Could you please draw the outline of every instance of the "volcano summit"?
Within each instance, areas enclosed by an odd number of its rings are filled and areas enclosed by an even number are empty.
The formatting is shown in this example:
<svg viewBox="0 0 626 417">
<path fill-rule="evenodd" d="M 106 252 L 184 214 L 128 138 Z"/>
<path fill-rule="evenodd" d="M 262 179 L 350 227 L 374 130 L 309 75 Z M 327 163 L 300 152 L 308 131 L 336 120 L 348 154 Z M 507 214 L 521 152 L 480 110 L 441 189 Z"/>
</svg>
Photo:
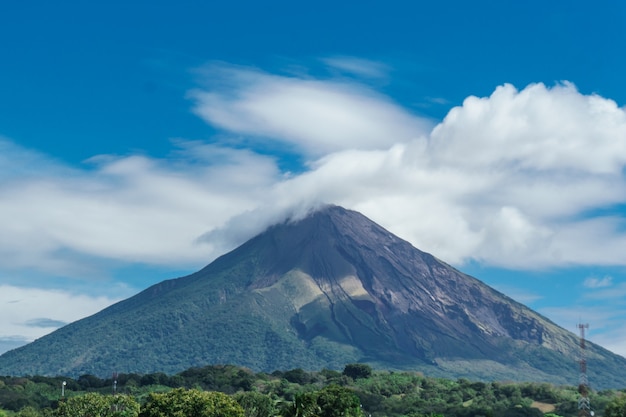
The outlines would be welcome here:
<svg viewBox="0 0 626 417">
<path fill-rule="evenodd" d="M 272 227 L 192 275 L 161 282 L 90 317 L 74 322 L 29 344 L 0 356 L 0 374 L 23 375 L 108 375 L 114 370 L 125 373 L 176 372 L 192 367 L 218 363 L 244 366 L 257 370 L 342 368 L 346 363 L 365 362 L 378 368 L 422 370 L 426 375 L 480 379 L 542 381 L 574 385 L 577 381 L 578 339 L 573 333 L 566 331 L 534 311 L 404 241 L 358 213 L 335 206 L 327 206 L 298 221 L 289 221 Z M 596 387 L 626 387 L 626 376 L 615 369 L 626 369 L 626 359 L 590 342 L 587 346 L 588 376 Z"/>
</svg>

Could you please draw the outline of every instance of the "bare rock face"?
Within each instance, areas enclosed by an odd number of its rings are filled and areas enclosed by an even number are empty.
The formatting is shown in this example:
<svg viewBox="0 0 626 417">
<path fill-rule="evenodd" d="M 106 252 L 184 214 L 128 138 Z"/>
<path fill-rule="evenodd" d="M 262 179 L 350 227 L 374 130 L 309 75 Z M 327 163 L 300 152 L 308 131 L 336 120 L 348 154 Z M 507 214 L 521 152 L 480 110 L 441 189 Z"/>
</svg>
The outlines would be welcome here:
<svg viewBox="0 0 626 417">
<path fill-rule="evenodd" d="M 192 275 L 156 285 L 93 316 L 71 324 L 31 344 L 0 356 L 0 374 L 78 375 L 84 373 L 107 375 L 113 370 L 120 372 L 177 372 L 192 366 L 220 363 L 238 364 L 257 370 L 342 368 L 348 362 L 367 362 L 376 367 L 419 370 L 429 375 L 496 380 L 525 380 L 577 384 L 578 341 L 575 335 L 555 325 L 544 317 L 404 241 L 358 213 L 330 205 L 304 219 L 276 225 Z M 589 378 L 609 387 L 626 387 L 626 377 L 612 371 L 626 364 L 626 359 L 588 343 Z"/>
<path fill-rule="evenodd" d="M 389 350 L 394 350 L 403 361 L 421 361 L 431 362 L 444 354 L 445 358 L 492 357 L 501 349 L 501 340 L 516 340 L 540 346 L 547 326 L 555 327 L 545 319 L 473 278 L 463 274 L 432 256 L 416 249 L 361 215 L 338 207 L 329 208 L 297 223 L 277 226 L 259 237 L 267 253 L 269 276 L 279 280 L 291 271 L 299 271 L 319 293 L 305 304 L 296 306 L 292 322 L 303 339 L 308 340 L 317 337 L 327 337 L 335 342 L 355 344 L 367 355 L 375 358 Z M 321 325 L 310 317 L 311 311 L 330 313 L 330 320 Z M 559 334 L 565 346 L 572 343 L 571 334 Z M 271 286 L 276 282 L 266 280 L 262 285 Z"/>
</svg>

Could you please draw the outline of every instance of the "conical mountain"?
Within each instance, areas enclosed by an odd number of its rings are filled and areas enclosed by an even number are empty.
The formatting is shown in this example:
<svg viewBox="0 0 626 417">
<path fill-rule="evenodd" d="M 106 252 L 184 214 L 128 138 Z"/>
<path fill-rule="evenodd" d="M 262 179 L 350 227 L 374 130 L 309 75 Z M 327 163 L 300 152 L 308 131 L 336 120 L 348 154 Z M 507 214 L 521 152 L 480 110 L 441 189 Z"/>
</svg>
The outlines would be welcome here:
<svg viewBox="0 0 626 417">
<path fill-rule="evenodd" d="M 258 370 L 342 368 L 346 363 L 367 362 L 378 368 L 422 370 L 427 375 L 481 379 L 543 381 L 576 385 L 578 378 L 579 343 L 577 337 L 533 311 L 388 232 L 359 213 L 330 205 L 302 219 L 274 226 L 192 275 L 159 283 L 92 316 L 73 323 L 31 343 L 0 356 L 0 375 L 108 375 L 114 371 L 127 373 L 176 372 L 192 367 L 210 364 L 234 364 Z M 626 374 L 614 370 L 626 368 L 626 359 L 587 342 L 588 377 L 595 387 L 626 387 Z"/>
</svg>

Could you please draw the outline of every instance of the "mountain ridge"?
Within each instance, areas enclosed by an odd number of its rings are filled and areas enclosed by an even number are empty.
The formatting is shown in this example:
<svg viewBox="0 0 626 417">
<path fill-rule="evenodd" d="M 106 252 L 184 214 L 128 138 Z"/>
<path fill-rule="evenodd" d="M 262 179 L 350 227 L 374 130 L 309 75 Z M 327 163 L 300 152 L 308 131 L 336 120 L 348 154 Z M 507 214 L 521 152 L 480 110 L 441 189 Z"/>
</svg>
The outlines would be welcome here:
<svg viewBox="0 0 626 417">
<path fill-rule="evenodd" d="M 28 345 L 0 355 L 0 373 L 44 374 L 109 373 L 113 370 L 143 373 L 158 371 L 172 372 L 213 363 L 229 363 L 257 370 L 342 368 L 346 363 L 363 362 L 390 369 L 415 369 L 430 375 L 485 379 L 536 380 L 558 383 L 577 382 L 578 339 L 543 316 L 394 235 L 361 214 L 335 206 L 327 206 L 306 217 L 277 224 L 189 276 L 163 281 L 94 315 L 64 327 Z M 609 386 L 626 386 L 626 378 L 611 373 L 617 367 L 626 365 L 626 360 L 594 344 L 588 343 L 591 380 L 601 380 Z M 46 352 L 64 351 L 65 357 Z M 40 358 L 47 356 L 45 366 Z"/>
</svg>

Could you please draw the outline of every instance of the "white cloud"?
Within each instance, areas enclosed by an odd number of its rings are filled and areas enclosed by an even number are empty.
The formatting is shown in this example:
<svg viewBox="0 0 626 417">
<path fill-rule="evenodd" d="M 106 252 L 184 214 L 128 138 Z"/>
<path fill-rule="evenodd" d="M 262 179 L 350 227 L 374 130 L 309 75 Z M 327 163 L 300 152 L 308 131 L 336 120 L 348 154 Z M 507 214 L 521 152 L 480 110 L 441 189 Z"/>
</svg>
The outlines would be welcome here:
<svg viewBox="0 0 626 417">
<path fill-rule="evenodd" d="M 585 338 L 609 350 L 622 356 L 626 357 L 626 336 L 624 322 L 626 318 L 626 312 L 623 308 L 623 302 L 617 303 L 603 303 L 591 306 L 587 303 L 581 303 L 564 307 L 550 307 L 538 309 L 541 313 L 565 329 L 579 335 L 578 323 L 590 324 L 585 333 Z"/>
<path fill-rule="evenodd" d="M 117 157 L 99 157 L 94 167 L 70 170 L 71 175 L 57 175 L 55 169 L 39 171 L 37 175 L 4 182 L 0 187 L 0 221 L 3 232 L 0 241 L 0 258 L 4 269 L 28 268 L 73 276 L 88 275 L 95 272 L 88 267 L 95 259 L 79 260 L 80 256 L 159 265 L 199 265 L 217 255 L 218 244 L 197 244 L 197 238 L 204 232 L 220 226 L 238 212 L 254 208 L 267 189 L 281 177 L 272 159 L 249 152 L 191 143 L 182 143 L 183 149 L 177 154 L 178 160 L 168 161 L 156 160 L 141 156 Z"/>
<path fill-rule="evenodd" d="M 592 300 L 600 300 L 605 303 L 612 302 L 614 305 L 617 300 L 618 302 L 620 310 L 624 305 L 623 301 L 626 301 L 626 282 L 622 282 L 617 284 L 613 284 L 611 279 L 606 282 L 603 280 L 598 283 L 602 285 L 598 285 L 585 293 L 585 298 Z M 584 284 L 588 284 L 586 280 Z"/>
<path fill-rule="evenodd" d="M 319 161 L 308 180 L 320 189 L 327 178 L 326 191 L 336 189 L 336 199 L 358 209 L 423 249 L 455 263 L 473 258 L 488 264 L 525 269 L 552 266 L 591 264 L 625 264 L 622 254 L 626 248 L 622 217 L 599 216 L 587 218 L 588 211 L 605 209 L 624 202 L 626 187 L 622 171 L 626 160 L 626 113 L 612 101 L 596 96 L 581 95 L 570 83 L 549 89 L 538 83 L 518 92 L 510 85 L 498 88 L 490 98 L 468 98 L 462 107 L 454 108 L 443 122 L 435 128 L 429 138 L 400 143 L 385 151 L 337 152 Z M 331 179 L 342 178 L 342 184 L 332 183 Z"/>
<path fill-rule="evenodd" d="M 106 297 L 94 297 L 57 290 L 38 289 L 5 285 L 0 285 L 0 314 L 3 319 L 0 325 L 0 346 L 13 347 L 19 344 L 36 339 L 56 329 L 64 323 L 69 323 L 99 311 L 117 300 Z"/>
<path fill-rule="evenodd" d="M 194 112 L 211 124 L 234 133 L 269 138 L 287 143 L 297 150 L 315 156 L 347 149 L 385 149 L 397 142 L 405 142 L 428 132 L 430 125 L 426 120 L 415 117 L 389 99 L 364 86 L 344 81 L 325 81 L 272 75 L 256 71 L 225 67 L 210 67 L 207 74 L 213 85 L 220 84 L 209 91 L 199 90 L 193 91 L 190 96 L 195 101 Z"/>
<path fill-rule="evenodd" d="M 494 170 L 519 171 L 544 175 L 587 174 L 619 175 L 626 161 L 626 142 L 620 139 L 626 137 L 626 114 L 615 102 L 595 95 L 581 95 L 572 84 L 566 83 L 549 89 L 543 84 L 530 85 L 520 92 L 510 85 L 499 86 L 489 98 L 468 97 L 462 106 L 452 109 L 441 124 L 433 130 L 431 145 L 431 155 L 437 162 L 484 171 Z"/>
<path fill-rule="evenodd" d="M 602 278 L 594 277 L 590 277 L 586 278 L 583 284 L 585 287 L 592 288 L 600 288 L 609 287 L 613 285 L 613 278 L 610 276 L 605 276 Z"/>
<path fill-rule="evenodd" d="M 622 320 L 613 327 L 611 327 L 610 331 L 594 336 L 592 340 L 596 343 L 607 349 L 624 357 L 626 357 L 626 327 L 623 323 L 624 316 L 622 316 Z"/>
<path fill-rule="evenodd" d="M 160 265 L 200 266 L 294 208 L 330 202 L 359 210 L 420 248 L 456 265 L 472 259 L 492 265 L 525 269 L 578 264 L 623 265 L 626 246 L 622 217 L 596 216 L 588 219 L 586 213 L 623 203 L 626 187 L 622 172 L 626 159 L 626 114 L 613 101 L 594 95 L 582 95 L 570 83 L 548 88 L 538 83 L 519 91 L 509 85 L 499 86 L 489 98 L 469 97 L 428 134 L 424 121 L 366 87 L 350 83 L 277 76 L 253 70 L 221 66 L 211 68 L 217 87 L 193 93 L 197 113 L 228 133 L 244 135 L 245 143 L 260 147 L 268 140 L 302 147 L 309 169 L 301 174 L 281 174 L 274 159 L 245 149 L 180 141 L 170 159 L 157 160 L 146 156 L 101 156 L 91 159 L 89 167 L 67 167 L 3 140 L 5 153 L 0 172 L 6 179 L 0 186 L 0 220 L 3 232 L 0 256 L 5 268 L 36 268 L 79 276 L 89 271 L 89 263 L 76 262 L 81 254 L 95 258 Z M 38 171 L 7 177 L 19 160 L 37 162 Z"/>
<path fill-rule="evenodd" d="M 358 210 L 419 248 L 458 266 L 471 259 L 488 265 L 524 269 L 578 265 L 625 265 L 624 216 L 610 209 L 626 202 L 626 112 L 611 100 L 595 95 L 584 95 L 567 83 L 550 88 L 538 83 L 519 90 L 509 85 L 498 87 L 490 97 L 469 97 L 430 132 L 428 123 L 372 89 L 353 82 L 277 76 L 246 68 L 210 67 L 211 82 L 190 94 L 197 114 L 220 130 L 237 147 L 180 140 L 167 160 L 138 155 L 93 157 L 86 166 L 70 167 L 5 140 L 0 140 L 0 272 L 26 270 L 90 280 L 108 267 L 133 263 L 197 268 L 290 213 L 301 212 L 321 203 L 333 203 Z M 275 158 L 256 153 L 269 143 L 290 148 L 305 160 L 305 172 L 281 173 Z M 30 318 L 63 319 L 39 313 Z"/>
<path fill-rule="evenodd" d="M 336 57 L 331 57 L 323 59 L 324 63 L 333 68 L 342 72 L 366 78 L 381 79 L 386 78 L 390 68 L 385 64 L 378 62 L 354 57 L 344 56 L 340 56 Z"/>
</svg>

